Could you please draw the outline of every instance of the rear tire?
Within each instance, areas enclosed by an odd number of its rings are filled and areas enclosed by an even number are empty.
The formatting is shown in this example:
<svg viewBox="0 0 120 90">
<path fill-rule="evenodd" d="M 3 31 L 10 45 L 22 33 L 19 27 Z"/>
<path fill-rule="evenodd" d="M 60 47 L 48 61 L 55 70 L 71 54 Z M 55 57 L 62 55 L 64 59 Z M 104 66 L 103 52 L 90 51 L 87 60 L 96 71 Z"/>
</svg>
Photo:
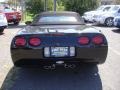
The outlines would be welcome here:
<svg viewBox="0 0 120 90">
<path fill-rule="evenodd" d="M 3 33 L 4 29 L 5 28 L 1 29 L 0 28 L 0 33 Z"/>
<path fill-rule="evenodd" d="M 14 25 L 18 25 L 20 23 L 15 21 L 14 24 Z"/>
</svg>

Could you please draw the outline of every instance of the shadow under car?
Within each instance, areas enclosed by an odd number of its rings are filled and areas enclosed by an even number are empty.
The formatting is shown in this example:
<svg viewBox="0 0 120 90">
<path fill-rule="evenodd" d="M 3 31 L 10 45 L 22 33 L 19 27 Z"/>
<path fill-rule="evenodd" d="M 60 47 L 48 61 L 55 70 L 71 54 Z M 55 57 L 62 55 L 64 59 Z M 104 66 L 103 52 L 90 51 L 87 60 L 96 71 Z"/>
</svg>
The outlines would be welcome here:
<svg viewBox="0 0 120 90">
<path fill-rule="evenodd" d="M 79 67 L 78 67 L 74 69 L 67 69 L 60 67 L 54 70 L 48 70 L 37 68 L 19 68 L 13 67 L 9 72 L 5 79 L 1 89 L 0 90 L 102 90 L 102 84 L 98 71 L 98 67 L 95 65 L 84 64 L 80 64 Z"/>
</svg>

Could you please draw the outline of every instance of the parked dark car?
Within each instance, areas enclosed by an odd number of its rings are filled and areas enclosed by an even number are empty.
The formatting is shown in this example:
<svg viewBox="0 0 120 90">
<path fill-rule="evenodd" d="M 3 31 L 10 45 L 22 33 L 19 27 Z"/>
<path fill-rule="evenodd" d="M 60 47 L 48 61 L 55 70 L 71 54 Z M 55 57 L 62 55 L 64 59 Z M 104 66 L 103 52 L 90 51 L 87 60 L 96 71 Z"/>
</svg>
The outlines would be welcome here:
<svg viewBox="0 0 120 90">
<path fill-rule="evenodd" d="M 21 20 L 21 12 L 17 11 L 14 10 L 9 8 L 5 8 L 3 11 L 3 12 L 6 16 L 8 23 L 13 23 L 14 25 L 18 25 Z"/>
<path fill-rule="evenodd" d="M 35 17 L 31 24 L 27 25 L 26 27 L 19 31 L 17 35 L 13 38 L 11 45 L 11 55 L 14 65 L 20 67 L 30 65 L 53 65 L 54 67 L 59 64 L 64 65 L 65 67 L 70 64 L 77 64 L 81 62 L 101 64 L 105 62 L 108 50 L 108 44 L 106 38 L 101 32 L 101 31 L 96 29 L 89 26 L 86 26 L 83 21 L 79 14 L 75 12 L 69 12 L 63 11 L 65 12 L 44 12 L 40 14 Z"/>
</svg>

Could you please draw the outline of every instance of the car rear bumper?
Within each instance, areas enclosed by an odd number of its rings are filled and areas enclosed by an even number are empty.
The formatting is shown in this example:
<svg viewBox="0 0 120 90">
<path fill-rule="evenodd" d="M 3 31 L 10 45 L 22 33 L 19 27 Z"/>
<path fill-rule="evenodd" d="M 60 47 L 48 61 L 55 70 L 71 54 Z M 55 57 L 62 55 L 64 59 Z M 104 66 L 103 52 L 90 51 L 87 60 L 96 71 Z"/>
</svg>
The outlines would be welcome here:
<svg viewBox="0 0 120 90">
<path fill-rule="evenodd" d="M 3 26 L 0 26 L 0 29 L 3 29 L 7 28 L 7 25 Z"/>
<path fill-rule="evenodd" d="M 101 46 L 103 47 L 91 48 L 76 48 L 76 55 L 74 57 L 58 58 L 48 58 L 44 57 L 44 49 L 14 49 L 16 48 L 12 49 L 11 50 L 11 56 L 14 63 L 15 64 L 23 64 L 23 65 L 25 64 L 26 65 L 35 63 L 33 64 L 39 64 L 51 62 L 56 63 L 56 61 L 72 62 L 89 62 L 104 63 L 105 61 L 107 56 L 108 48 L 107 46 Z"/>
<path fill-rule="evenodd" d="M 10 23 L 13 22 L 20 22 L 21 20 L 21 18 L 17 18 L 19 19 L 10 19 L 6 20 Z"/>
</svg>

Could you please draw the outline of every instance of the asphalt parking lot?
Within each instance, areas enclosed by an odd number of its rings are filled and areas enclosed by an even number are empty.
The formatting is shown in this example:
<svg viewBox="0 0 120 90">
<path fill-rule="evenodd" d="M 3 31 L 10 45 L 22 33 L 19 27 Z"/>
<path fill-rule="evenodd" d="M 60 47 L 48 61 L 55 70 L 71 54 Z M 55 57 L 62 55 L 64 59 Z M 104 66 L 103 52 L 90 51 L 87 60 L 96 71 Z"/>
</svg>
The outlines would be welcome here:
<svg viewBox="0 0 120 90">
<path fill-rule="evenodd" d="M 24 25 L 20 25 L 16 27 L 12 26 L 9 26 L 4 32 L 4 34 L 1 34 L 0 37 L 0 81 L 0 85 L 1 89 L 0 90 L 120 90 L 120 45 L 120 30 L 116 28 L 112 27 L 110 28 L 101 26 L 93 26 L 96 28 L 100 30 L 104 33 L 107 38 L 109 46 L 108 56 L 106 61 L 104 64 L 96 66 L 88 65 L 81 64 L 78 70 L 70 69 L 59 69 L 59 68 L 56 70 L 45 70 L 37 68 L 27 68 L 25 69 L 21 68 L 17 68 L 13 66 L 12 61 L 10 55 L 10 43 L 12 39 L 12 37 L 16 34 L 18 30 L 24 27 Z"/>
</svg>

